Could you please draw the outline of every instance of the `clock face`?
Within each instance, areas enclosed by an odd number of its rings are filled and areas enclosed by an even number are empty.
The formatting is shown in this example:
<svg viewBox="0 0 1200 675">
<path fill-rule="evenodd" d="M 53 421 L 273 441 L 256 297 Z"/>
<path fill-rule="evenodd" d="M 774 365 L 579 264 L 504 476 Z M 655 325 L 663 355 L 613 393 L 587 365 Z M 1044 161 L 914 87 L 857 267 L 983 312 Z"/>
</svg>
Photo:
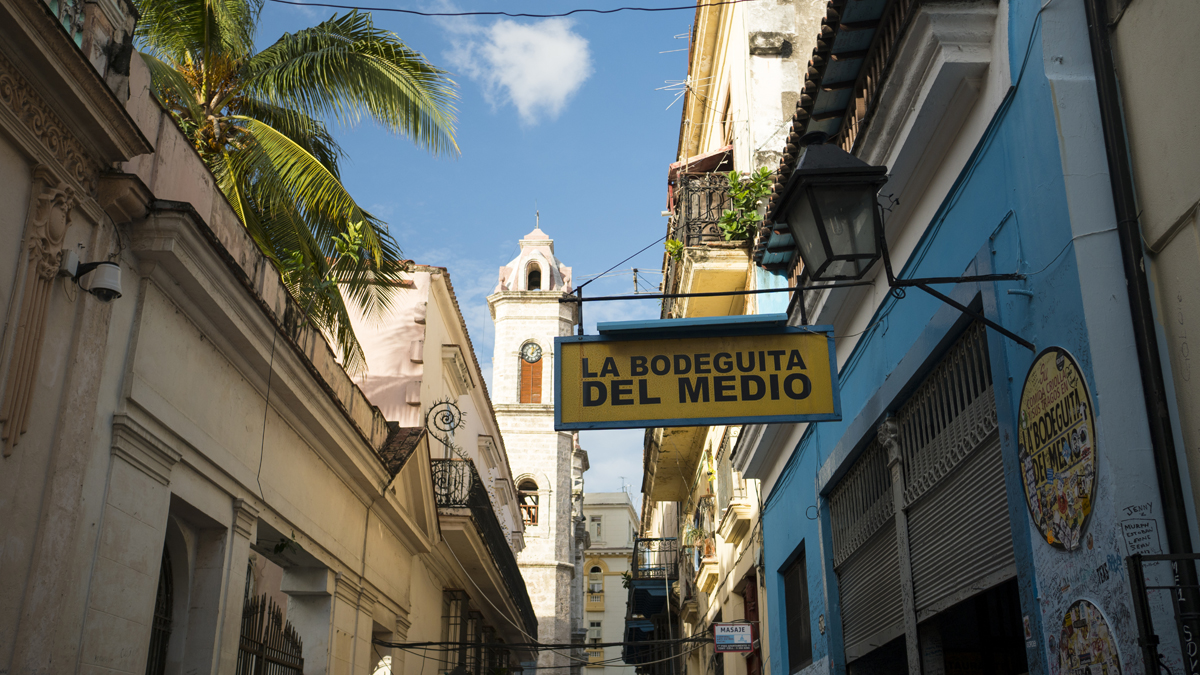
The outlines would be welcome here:
<svg viewBox="0 0 1200 675">
<path fill-rule="evenodd" d="M 527 362 L 534 363 L 540 360 L 542 355 L 542 350 L 540 346 L 533 342 L 528 342 L 522 346 L 520 353 L 521 357 Z"/>
</svg>

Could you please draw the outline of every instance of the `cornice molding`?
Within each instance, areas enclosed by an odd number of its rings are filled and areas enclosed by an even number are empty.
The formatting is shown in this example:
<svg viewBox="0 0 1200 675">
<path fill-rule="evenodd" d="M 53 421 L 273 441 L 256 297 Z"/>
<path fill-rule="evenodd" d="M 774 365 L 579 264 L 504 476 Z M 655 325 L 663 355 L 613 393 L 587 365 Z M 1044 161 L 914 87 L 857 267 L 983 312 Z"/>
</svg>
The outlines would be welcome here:
<svg viewBox="0 0 1200 675">
<path fill-rule="evenodd" d="M 13 20 L 4 36 L 12 46 L 6 54 L 19 62 L 30 61 L 24 70 L 49 97 L 58 101 L 59 118 L 72 118 L 76 126 L 89 127 L 76 138 L 86 154 L 99 168 L 153 151 L 153 147 L 126 111 L 124 101 L 115 95 L 113 87 L 127 92 L 129 85 L 118 83 L 129 78 L 113 69 L 113 57 L 109 57 L 108 82 L 62 28 L 45 3 L 34 0 L 0 0 Z M 133 27 L 133 16 L 128 16 L 108 27 L 114 31 L 108 49 L 119 49 Z M 122 12 L 95 2 L 90 2 L 111 22 Z M 95 27 L 85 36 L 84 47 L 101 36 L 100 30 Z M 130 4 L 127 9 L 131 12 L 137 11 Z"/>
<path fill-rule="evenodd" d="M 63 121 L 25 79 L 12 63 L 0 52 L 0 101 L 17 121 L 29 132 L 58 163 L 65 174 L 69 176 L 90 196 L 96 193 L 100 166 L 92 160 L 84 147 L 67 128 Z"/>
</svg>

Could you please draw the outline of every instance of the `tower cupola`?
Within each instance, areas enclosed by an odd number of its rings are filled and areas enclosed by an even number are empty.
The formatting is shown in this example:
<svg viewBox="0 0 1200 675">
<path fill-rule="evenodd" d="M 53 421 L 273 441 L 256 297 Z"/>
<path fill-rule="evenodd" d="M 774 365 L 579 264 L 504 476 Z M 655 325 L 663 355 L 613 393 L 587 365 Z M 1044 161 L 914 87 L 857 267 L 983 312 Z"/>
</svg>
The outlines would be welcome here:
<svg viewBox="0 0 1200 675">
<path fill-rule="evenodd" d="M 514 291 L 548 291 L 558 293 L 569 293 L 573 290 L 571 283 L 571 268 L 563 265 L 554 254 L 553 240 L 537 226 L 533 231 L 524 236 L 519 242 L 520 252 L 518 256 L 505 266 L 500 268 L 498 284 L 493 292 Z"/>
</svg>

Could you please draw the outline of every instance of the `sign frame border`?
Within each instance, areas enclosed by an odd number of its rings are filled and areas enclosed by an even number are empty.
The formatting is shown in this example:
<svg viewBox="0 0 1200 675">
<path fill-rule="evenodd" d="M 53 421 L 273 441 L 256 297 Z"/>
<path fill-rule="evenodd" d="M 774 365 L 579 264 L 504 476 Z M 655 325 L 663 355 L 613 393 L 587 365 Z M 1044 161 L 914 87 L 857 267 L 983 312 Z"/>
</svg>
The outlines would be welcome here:
<svg viewBox="0 0 1200 675">
<path fill-rule="evenodd" d="M 748 321 L 749 317 L 718 317 L 724 319 L 743 318 L 740 322 L 716 323 L 717 317 L 705 317 L 700 319 L 660 320 L 603 323 L 598 325 L 600 335 L 581 335 L 554 337 L 554 427 L 556 431 L 623 429 L 643 429 L 647 428 L 842 421 L 839 373 L 837 367 L 834 329 L 831 325 L 788 326 L 778 319 L 779 315 L 760 315 Z M 622 342 L 640 340 L 662 340 L 679 338 L 685 330 L 689 338 L 800 334 L 825 334 L 827 341 L 832 395 L 834 411 L 830 413 L 785 415 L 708 417 L 700 418 L 669 418 L 648 420 L 563 423 L 561 403 L 562 371 L 561 345 L 594 342 Z"/>
</svg>

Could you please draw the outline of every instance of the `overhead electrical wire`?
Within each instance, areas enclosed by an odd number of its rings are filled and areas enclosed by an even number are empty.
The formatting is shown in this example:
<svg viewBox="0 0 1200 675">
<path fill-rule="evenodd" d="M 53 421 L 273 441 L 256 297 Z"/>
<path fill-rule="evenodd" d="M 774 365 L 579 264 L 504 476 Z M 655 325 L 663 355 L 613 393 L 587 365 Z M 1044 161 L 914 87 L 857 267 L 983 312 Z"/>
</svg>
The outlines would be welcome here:
<svg viewBox="0 0 1200 675">
<path fill-rule="evenodd" d="M 482 16 L 500 16 L 514 18 L 555 18 L 566 17 L 580 13 L 609 14 L 628 11 L 649 13 L 688 10 L 706 7 L 738 4 L 755 0 L 727 0 L 683 6 L 661 7 L 621 7 L 609 9 L 579 8 L 560 13 L 542 14 L 495 11 L 443 12 L 426 12 L 415 10 L 386 7 L 369 7 L 317 2 L 309 2 L 298 0 L 269 0 L 281 4 L 308 7 L 320 7 L 340 9 L 398 13 L 426 17 L 459 17 Z"/>
</svg>

